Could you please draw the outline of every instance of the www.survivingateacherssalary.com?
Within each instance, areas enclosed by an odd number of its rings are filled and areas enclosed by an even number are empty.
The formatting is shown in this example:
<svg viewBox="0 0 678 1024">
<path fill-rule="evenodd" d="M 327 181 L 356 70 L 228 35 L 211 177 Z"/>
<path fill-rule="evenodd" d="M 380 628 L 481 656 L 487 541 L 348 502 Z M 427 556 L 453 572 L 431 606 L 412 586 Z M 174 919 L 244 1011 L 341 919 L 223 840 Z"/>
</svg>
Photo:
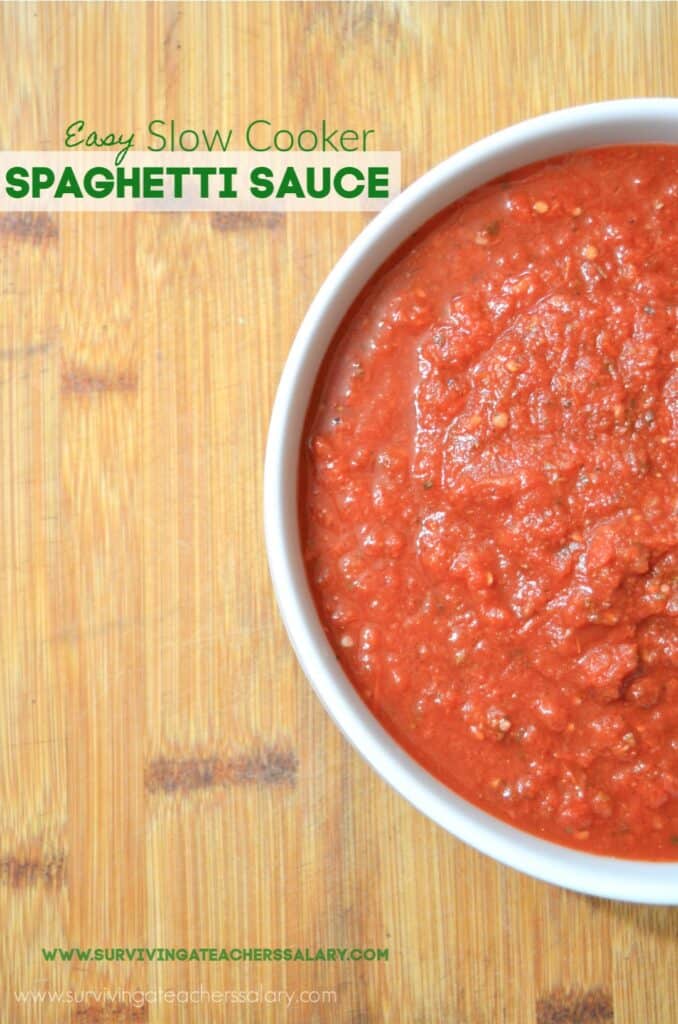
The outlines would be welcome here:
<svg viewBox="0 0 678 1024">
<path fill-rule="evenodd" d="M 63 149 L 55 151 L 7 151 L 0 153 L 0 209 L 69 211 L 85 209 L 114 210 L 271 210 L 348 209 L 379 210 L 400 191 L 400 152 L 367 149 L 375 143 L 376 129 L 333 126 L 323 119 L 318 127 L 280 128 L 264 117 L 249 121 L 239 136 L 234 129 L 179 128 L 175 121 L 150 120 L 145 134 L 117 132 L 99 133 L 79 119 L 69 122 L 63 133 Z M 218 162 L 218 154 L 228 153 L 228 163 Z"/>
<path fill-rule="evenodd" d="M 66 948 L 54 947 L 48 948 L 42 947 L 43 960 L 51 962 L 149 961 L 167 962 L 176 961 L 207 961 L 262 962 L 303 961 L 307 962 L 324 961 L 334 962 L 341 961 L 389 961 L 389 947 L 234 947 L 155 947 L 151 948 L 135 947 L 74 947 Z"/>
</svg>

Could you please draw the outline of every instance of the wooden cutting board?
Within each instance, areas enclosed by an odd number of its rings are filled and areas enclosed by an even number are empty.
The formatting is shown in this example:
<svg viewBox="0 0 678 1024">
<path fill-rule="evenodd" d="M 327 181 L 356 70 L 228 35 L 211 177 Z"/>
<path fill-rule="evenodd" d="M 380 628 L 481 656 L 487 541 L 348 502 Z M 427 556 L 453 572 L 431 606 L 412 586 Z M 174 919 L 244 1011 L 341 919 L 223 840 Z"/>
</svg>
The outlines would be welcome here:
<svg viewBox="0 0 678 1024">
<path fill-rule="evenodd" d="M 0 985 L 3 1022 L 116 1022 L 329 1021 L 344 1024 L 674 1024 L 678 1019 L 678 911 L 586 898 L 531 880 L 465 847 L 412 809 L 372 772 L 331 724 L 296 665 L 273 601 L 262 539 L 261 478 L 267 422 L 279 373 L 302 315 L 325 274 L 368 219 L 356 213 L 243 216 L 84 213 L 0 218 Z M 151 118 L 175 118 L 182 127 L 242 126 L 257 116 L 296 130 L 328 119 L 342 127 L 375 128 L 375 145 L 402 151 L 404 183 L 458 148 L 515 120 L 571 104 L 620 96 L 676 94 L 678 10 L 673 3 L 355 3 L 2 4 L 0 145 L 4 149 L 61 148 L 65 124 L 78 116 L 99 131 L 141 129 Z M 390 947 L 388 963 L 45 963 L 41 947 Z M 289 1010 L 255 1004 L 128 1006 L 97 1001 L 104 989 L 197 989 L 334 991 L 334 1004 L 297 1003 Z M 83 1004 L 16 1004 L 15 991 L 90 991 Z"/>
</svg>

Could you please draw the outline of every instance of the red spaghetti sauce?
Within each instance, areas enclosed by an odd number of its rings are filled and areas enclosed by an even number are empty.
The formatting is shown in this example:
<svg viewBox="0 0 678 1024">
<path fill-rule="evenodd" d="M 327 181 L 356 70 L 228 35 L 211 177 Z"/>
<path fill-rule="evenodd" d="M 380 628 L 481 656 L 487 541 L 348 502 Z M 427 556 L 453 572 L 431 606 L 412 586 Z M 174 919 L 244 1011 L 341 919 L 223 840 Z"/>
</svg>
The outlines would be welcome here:
<svg viewBox="0 0 678 1024">
<path fill-rule="evenodd" d="M 678 146 L 645 145 L 586 150 L 524 168 L 461 199 L 416 234 L 372 280 L 346 318 L 327 357 L 309 410 L 301 459 L 300 520 L 307 571 L 324 628 L 348 677 L 387 730 L 429 771 L 473 803 L 528 832 L 587 851 L 657 860 L 678 860 L 678 587 L 676 454 L 678 435 Z"/>
</svg>

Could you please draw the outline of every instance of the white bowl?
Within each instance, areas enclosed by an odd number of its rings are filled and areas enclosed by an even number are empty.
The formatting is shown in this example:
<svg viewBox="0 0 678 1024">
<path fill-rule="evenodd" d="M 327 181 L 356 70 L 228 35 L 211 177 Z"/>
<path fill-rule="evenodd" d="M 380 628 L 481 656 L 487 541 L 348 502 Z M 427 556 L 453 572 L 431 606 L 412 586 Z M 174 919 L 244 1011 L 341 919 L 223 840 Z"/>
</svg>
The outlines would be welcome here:
<svg viewBox="0 0 678 1024">
<path fill-rule="evenodd" d="M 297 479 L 302 429 L 313 385 L 329 343 L 353 300 L 388 256 L 434 214 L 483 183 L 521 166 L 571 150 L 611 144 L 653 142 L 678 143 L 678 98 L 620 100 L 571 108 L 525 121 L 479 141 L 439 164 L 394 199 L 366 228 L 344 254 L 320 288 L 298 332 L 282 374 L 269 426 L 264 477 L 265 532 L 270 569 L 282 617 L 302 668 L 335 722 L 370 764 L 413 805 L 456 836 L 495 859 L 542 880 L 596 896 L 653 904 L 678 905 L 678 863 L 638 861 L 579 852 L 538 838 L 501 821 L 464 800 L 422 768 L 389 735 L 365 705 L 338 664 L 321 625 L 310 592 L 301 555 L 297 498 Z"/>
</svg>

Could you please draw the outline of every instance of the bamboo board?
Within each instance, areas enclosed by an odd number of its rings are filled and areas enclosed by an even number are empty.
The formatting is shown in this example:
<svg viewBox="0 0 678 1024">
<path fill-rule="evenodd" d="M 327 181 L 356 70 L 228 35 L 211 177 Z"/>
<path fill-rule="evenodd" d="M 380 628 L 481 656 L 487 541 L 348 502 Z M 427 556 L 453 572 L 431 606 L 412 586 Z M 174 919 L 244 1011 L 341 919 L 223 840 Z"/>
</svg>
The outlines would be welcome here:
<svg viewBox="0 0 678 1024">
<path fill-rule="evenodd" d="M 392 792 L 338 734 L 304 680 L 287 643 L 269 585 L 262 538 L 261 479 L 267 421 L 278 377 L 298 323 L 324 276 L 367 219 L 356 213 L 248 217 L 87 213 L 0 218 L 0 982 L 3 1023 L 121 1022 L 330 1021 L 342 1024 L 673 1024 L 678 1018 L 678 911 L 602 901 L 561 891 L 499 866 L 441 831 Z M 61 148 L 64 125 L 77 116 L 100 130 L 140 128 L 152 117 L 173 117 L 184 126 L 242 125 L 256 116 L 296 129 L 328 118 L 345 127 L 374 127 L 379 148 L 402 150 L 404 183 L 468 142 L 529 115 L 580 102 L 622 96 L 678 93 L 678 8 L 672 3 L 353 3 L 2 4 L 1 148 Z M 389 946 L 389 963 L 45 963 L 40 948 L 82 946 Z M 333 1005 L 145 1006 L 135 1009 L 105 1003 L 17 1005 L 17 990 L 194 989 L 335 991 Z"/>
</svg>

